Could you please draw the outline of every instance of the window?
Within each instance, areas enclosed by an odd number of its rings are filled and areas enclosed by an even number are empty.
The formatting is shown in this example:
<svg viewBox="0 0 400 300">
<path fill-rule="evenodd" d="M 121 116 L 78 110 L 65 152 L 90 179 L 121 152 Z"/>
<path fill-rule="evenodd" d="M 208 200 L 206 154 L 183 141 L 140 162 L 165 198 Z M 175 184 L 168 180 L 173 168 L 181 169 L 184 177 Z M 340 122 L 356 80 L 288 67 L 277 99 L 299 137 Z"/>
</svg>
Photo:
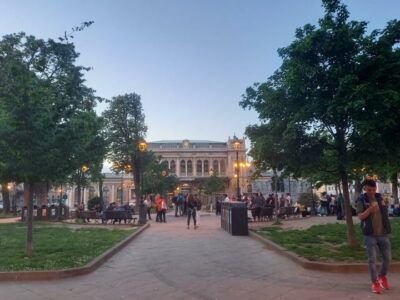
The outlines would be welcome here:
<svg viewBox="0 0 400 300">
<path fill-rule="evenodd" d="M 180 176 L 186 176 L 186 164 L 184 160 L 181 160 L 180 165 Z"/>
<path fill-rule="evenodd" d="M 224 175 L 226 171 L 226 165 L 224 160 L 221 160 L 220 163 L 220 173 Z"/>
<path fill-rule="evenodd" d="M 176 173 L 176 164 L 174 160 L 173 159 L 170 163 L 170 172 L 174 174 Z"/>
<path fill-rule="evenodd" d="M 209 170 L 209 162 L 210 161 L 206 160 L 204 162 L 204 173 L 207 174 L 208 174 Z"/>
<path fill-rule="evenodd" d="M 94 198 L 95 194 L 95 188 L 92 186 L 90 186 L 89 191 L 89 199 L 90 199 Z"/>
<path fill-rule="evenodd" d="M 187 174 L 188 176 L 192 176 L 193 174 L 193 165 L 191 160 L 190 159 L 187 163 Z"/>
<path fill-rule="evenodd" d="M 122 201 L 123 194 L 123 190 L 121 186 L 118 186 L 117 191 L 117 199 L 118 201 Z"/>
<path fill-rule="evenodd" d="M 202 162 L 203 161 L 199 160 L 197 162 L 196 170 L 197 176 L 201 176 L 203 172 L 202 167 Z"/>
<path fill-rule="evenodd" d="M 214 160 L 213 163 L 213 168 L 214 174 L 220 173 L 219 172 L 219 167 L 218 160 Z"/>
<path fill-rule="evenodd" d="M 109 201 L 109 188 L 107 187 L 103 187 L 103 199 L 104 203 L 108 203 Z"/>
</svg>

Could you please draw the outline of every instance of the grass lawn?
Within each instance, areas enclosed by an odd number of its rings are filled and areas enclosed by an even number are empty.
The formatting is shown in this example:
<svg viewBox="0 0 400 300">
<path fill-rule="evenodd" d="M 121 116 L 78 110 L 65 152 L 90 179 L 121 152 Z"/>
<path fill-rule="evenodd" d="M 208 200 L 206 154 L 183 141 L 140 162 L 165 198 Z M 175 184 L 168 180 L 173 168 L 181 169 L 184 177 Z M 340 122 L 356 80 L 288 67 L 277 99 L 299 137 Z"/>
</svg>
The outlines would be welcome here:
<svg viewBox="0 0 400 300">
<path fill-rule="evenodd" d="M 33 255 L 29 258 L 24 256 L 24 252 L 26 236 L 26 226 L 22 223 L 13 223 L 11 224 L 0 224 L 0 271 L 43 270 L 53 270 L 83 266 L 102 253 L 131 234 L 135 230 L 113 230 L 102 228 L 74 228 L 66 226 L 53 226 L 48 224 L 38 223 L 34 224 L 33 243 Z"/>
<path fill-rule="evenodd" d="M 254 231 L 259 234 L 295 253 L 312 261 L 326 261 L 331 262 L 335 261 L 346 262 L 366 262 L 367 257 L 363 243 L 362 233 L 359 225 L 355 225 L 356 233 L 360 246 L 353 248 L 349 248 L 346 244 L 346 225 L 342 224 L 328 224 L 313 226 L 306 230 L 283 230 L 278 226 L 267 227 Z M 392 253 L 393 261 L 400 261 L 400 218 L 391 219 L 392 228 L 392 232 L 390 236 L 392 247 Z"/>
<path fill-rule="evenodd" d="M 0 219 L 9 218 L 14 218 L 19 216 L 15 216 L 11 213 L 5 214 L 7 213 L 0 213 Z"/>
</svg>

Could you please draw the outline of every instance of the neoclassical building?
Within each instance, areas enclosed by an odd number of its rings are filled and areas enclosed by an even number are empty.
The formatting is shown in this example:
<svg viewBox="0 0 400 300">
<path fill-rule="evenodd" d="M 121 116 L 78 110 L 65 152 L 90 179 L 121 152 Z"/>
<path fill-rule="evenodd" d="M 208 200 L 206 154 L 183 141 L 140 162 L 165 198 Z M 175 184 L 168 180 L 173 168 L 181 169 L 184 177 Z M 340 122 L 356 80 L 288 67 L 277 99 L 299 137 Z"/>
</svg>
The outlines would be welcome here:
<svg viewBox="0 0 400 300">
<path fill-rule="evenodd" d="M 148 150 L 162 157 L 168 164 L 169 170 L 178 177 L 180 183 L 176 190 L 184 193 L 193 192 L 198 192 L 207 177 L 215 173 L 217 176 L 226 177 L 229 182 L 226 193 L 235 193 L 236 182 L 235 173 L 235 165 L 238 153 L 239 167 L 239 178 L 242 191 L 247 192 L 248 181 L 248 169 L 246 152 L 247 150 L 245 144 L 244 139 L 238 139 L 239 148 L 235 150 L 233 144 L 234 140 L 230 138 L 224 142 L 204 140 L 166 140 L 156 141 L 148 143 Z"/>
<path fill-rule="evenodd" d="M 227 178 L 227 184 L 225 192 L 231 195 L 236 194 L 237 180 L 235 176 L 235 165 L 238 154 L 239 168 L 239 184 L 242 192 L 248 192 L 251 188 L 249 181 L 249 175 L 250 169 L 247 163 L 246 148 L 244 139 L 233 139 L 229 138 L 227 142 L 222 142 L 203 140 L 167 140 L 151 142 L 148 143 L 148 150 L 153 152 L 167 162 L 170 171 L 178 177 L 179 185 L 174 192 L 190 193 L 188 192 L 198 193 L 204 184 L 206 179 L 213 174 L 222 177 Z M 128 202 L 133 203 L 135 198 L 134 190 L 134 186 L 132 174 L 126 174 L 104 173 L 105 177 L 103 181 L 103 199 L 106 204 L 111 202 L 124 203 Z M 72 207 L 74 204 L 78 203 L 76 186 L 70 187 L 63 187 L 50 190 L 48 194 L 48 199 L 52 202 L 57 202 L 61 195 L 66 195 L 66 204 Z M 95 196 L 99 195 L 99 187 L 98 183 L 93 183 L 81 191 L 82 198 L 84 203 Z M 238 150 L 234 149 L 233 142 L 238 141 Z"/>
</svg>

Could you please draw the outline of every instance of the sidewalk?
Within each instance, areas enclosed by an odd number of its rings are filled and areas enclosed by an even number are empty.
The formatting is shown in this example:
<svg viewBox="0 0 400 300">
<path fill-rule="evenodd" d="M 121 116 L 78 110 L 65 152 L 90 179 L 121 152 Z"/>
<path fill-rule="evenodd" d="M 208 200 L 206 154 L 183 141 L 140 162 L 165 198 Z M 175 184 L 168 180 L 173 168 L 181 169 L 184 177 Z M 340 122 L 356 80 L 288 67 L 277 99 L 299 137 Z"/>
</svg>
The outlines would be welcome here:
<svg viewBox="0 0 400 300">
<path fill-rule="evenodd" d="M 151 227 L 134 241 L 93 273 L 88 275 L 59 281 L 41 282 L 28 282 L 0 283 L 0 300 L 43 299 L 108 299 L 227 299 L 231 300 L 242 299 L 333 299 L 337 300 L 352 299 L 398 299 L 400 280 L 397 276 L 390 277 L 393 289 L 379 296 L 369 292 L 369 274 L 335 274 L 305 270 L 283 257 L 271 251 L 264 249 L 262 245 L 248 237 L 233 237 L 220 229 L 220 219 L 211 214 L 201 216 L 200 228 L 187 230 L 183 217 L 176 218 L 170 215 L 167 216 L 167 224 L 151 222 Z"/>
</svg>

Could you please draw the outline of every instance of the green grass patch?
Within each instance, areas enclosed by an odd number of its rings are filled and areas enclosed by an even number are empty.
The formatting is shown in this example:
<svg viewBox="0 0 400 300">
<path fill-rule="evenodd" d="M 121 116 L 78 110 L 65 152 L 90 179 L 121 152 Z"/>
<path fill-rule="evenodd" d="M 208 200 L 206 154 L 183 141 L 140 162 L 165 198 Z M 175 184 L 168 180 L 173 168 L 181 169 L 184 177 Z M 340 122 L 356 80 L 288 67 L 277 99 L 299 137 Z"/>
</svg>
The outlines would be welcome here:
<svg viewBox="0 0 400 300">
<path fill-rule="evenodd" d="M 313 261 L 319 261 L 358 262 L 366 262 L 367 258 L 366 252 L 363 243 L 363 238 L 359 224 L 355 226 L 356 236 L 360 246 L 353 248 L 347 247 L 346 230 L 346 225 L 342 224 L 326 224 L 313 226 L 306 230 L 284 230 L 280 227 L 273 226 L 262 228 L 255 231 L 259 234 L 287 249 L 292 251 L 301 256 Z M 392 228 L 392 232 L 390 236 L 392 247 L 392 256 L 394 261 L 400 261 L 400 219 L 391 219 Z"/>
<path fill-rule="evenodd" d="M 19 216 L 15 216 L 11 213 L 0 213 L 0 219 L 13 218 L 17 217 Z"/>
<path fill-rule="evenodd" d="M 33 253 L 32 257 L 25 257 L 24 253 L 26 236 L 26 226 L 22 223 L 14 223 L 10 224 L 0 224 L 0 271 L 55 270 L 83 266 L 131 234 L 134 230 L 113 230 L 102 228 L 74 228 L 63 225 L 53 226 L 45 223 L 35 224 L 33 232 Z"/>
</svg>

